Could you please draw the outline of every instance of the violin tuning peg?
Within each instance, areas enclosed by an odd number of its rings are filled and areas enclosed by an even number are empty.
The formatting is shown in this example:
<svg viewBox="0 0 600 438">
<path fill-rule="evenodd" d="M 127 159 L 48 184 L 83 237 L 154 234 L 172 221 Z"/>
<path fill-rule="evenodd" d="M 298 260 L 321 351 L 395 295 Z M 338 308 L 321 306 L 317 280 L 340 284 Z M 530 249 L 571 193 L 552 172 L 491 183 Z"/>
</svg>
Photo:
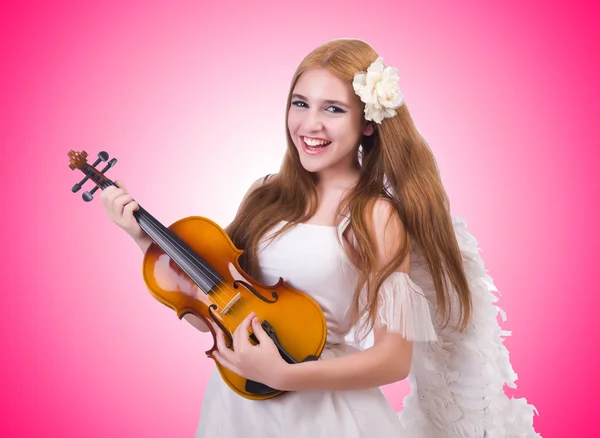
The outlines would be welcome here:
<svg viewBox="0 0 600 438">
<path fill-rule="evenodd" d="M 94 168 L 101 162 L 105 162 L 108 160 L 109 156 L 107 152 L 103 151 L 102 151 L 98 153 L 98 157 L 92 165 Z"/>
<path fill-rule="evenodd" d="M 85 191 L 82 195 L 82 197 L 85 202 L 89 202 L 93 200 L 93 194 L 98 190 L 99 186 L 95 186 L 89 191 Z"/>
<path fill-rule="evenodd" d="M 112 158 L 100 172 L 102 174 L 104 174 L 107 170 L 116 165 L 117 161 L 117 159 L 116 158 Z"/>
</svg>

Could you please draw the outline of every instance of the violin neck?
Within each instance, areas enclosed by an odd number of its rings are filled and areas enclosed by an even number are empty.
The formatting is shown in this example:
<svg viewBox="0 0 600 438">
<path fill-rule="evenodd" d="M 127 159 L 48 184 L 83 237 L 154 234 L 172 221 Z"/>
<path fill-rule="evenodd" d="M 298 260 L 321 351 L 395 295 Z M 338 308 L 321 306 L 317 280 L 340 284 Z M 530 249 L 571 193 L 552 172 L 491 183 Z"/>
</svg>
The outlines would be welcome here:
<svg viewBox="0 0 600 438">
<path fill-rule="evenodd" d="M 170 230 L 164 226 L 149 213 L 145 209 L 140 206 L 133 214 L 140 226 L 157 245 L 189 276 L 206 295 L 224 279 L 201 258 L 184 242 Z"/>
</svg>

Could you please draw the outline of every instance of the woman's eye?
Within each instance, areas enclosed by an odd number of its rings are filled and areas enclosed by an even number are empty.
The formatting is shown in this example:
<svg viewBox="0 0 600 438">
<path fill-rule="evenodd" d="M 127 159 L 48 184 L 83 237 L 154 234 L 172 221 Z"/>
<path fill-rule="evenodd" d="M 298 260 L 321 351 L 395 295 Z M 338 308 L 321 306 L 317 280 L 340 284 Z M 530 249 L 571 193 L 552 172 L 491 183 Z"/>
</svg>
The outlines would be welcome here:
<svg viewBox="0 0 600 438">
<path fill-rule="evenodd" d="M 338 107 L 334 106 L 330 106 L 329 108 L 328 106 L 328 110 L 330 108 L 337 110 L 332 112 L 336 113 L 343 113 L 347 112 Z"/>
<path fill-rule="evenodd" d="M 341 108 L 334 106 L 330 106 L 326 108 L 326 111 L 332 113 L 345 113 L 346 111 L 341 109 Z M 299 107 L 307 108 L 309 106 L 303 101 L 298 100 L 290 102 L 293 105 Z M 332 109 L 335 111 L 330 111 L 330 109 Z"/>
</svg>

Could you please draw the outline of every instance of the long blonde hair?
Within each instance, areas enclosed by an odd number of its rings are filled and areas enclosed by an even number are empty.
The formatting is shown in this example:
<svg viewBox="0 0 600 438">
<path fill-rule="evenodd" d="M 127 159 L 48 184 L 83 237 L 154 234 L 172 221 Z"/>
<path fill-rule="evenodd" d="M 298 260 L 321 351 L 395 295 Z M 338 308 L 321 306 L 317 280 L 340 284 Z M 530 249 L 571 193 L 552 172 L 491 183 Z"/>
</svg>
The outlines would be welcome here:
<svg viewBox="0 0 600 438">
<path fill-rule="evenodd" d="M 345 232 L 353 232 L 359 278 L 354 295 L 353 307 L 355 318 L 365 322 L 362 328 L 368 331 L 374 325 L 378 302 L 378 291 L 385 279 L 397 269 L 410 251 L 410 239 L 405 239 L 402 246 L 388 264 L 380 268 L 376 266 L 377 254 L 372 231 L 368 226 L 368 217 L 376 200 L 382 198 L 387 199 L 401 220 L 408 235 L 413 238 L 422 252 L 435 286 L 438 310 L 447 325 L 451 311 L 445 272 L 457 295 L 460 308 L 459 328 L 464 331 L 470 319 L 472 306 L 471 297 L 450 215 L 448 197 L 442 184 L 434 155 L 416 128 L 404 101 L 394 117 L 383 120 L 372 135 L 362 137 L 362 165 L 358 182 L 339 205 L 337 219 L 341 221 L 342 211 L 347 211 L 351 219 L 350 225 Z M 353 39 L 337 39 L 322 45 L 307 55 L 298 67 L 292 79 L 287 101 L 286 116 L 287 149 L 279 173 L 252 192 L 239 208 L 238 213 L 226 230 L 235 245 L 246 252 L 240 259 L 241 266 L 251 275 L 257 269 L 256 258 L 258 242 L 268 230 L 282 221 L 288 221 L 273 237 L 278 235 L 296 224 L 308 221 L 317 211 L 316 176 L 304 169 L 287 127 L 287 121 L 293 90 L 301 74 L 310 68 L 326 68 L 350 86 L 357 71 L 365 71 L 378 55 L 366 42 Z M 366 285 L 368 299 L 366 308 L 359 308 L 359 295 Z M 356 97 L 363 111 L 365 105 Z"/>
</svg>

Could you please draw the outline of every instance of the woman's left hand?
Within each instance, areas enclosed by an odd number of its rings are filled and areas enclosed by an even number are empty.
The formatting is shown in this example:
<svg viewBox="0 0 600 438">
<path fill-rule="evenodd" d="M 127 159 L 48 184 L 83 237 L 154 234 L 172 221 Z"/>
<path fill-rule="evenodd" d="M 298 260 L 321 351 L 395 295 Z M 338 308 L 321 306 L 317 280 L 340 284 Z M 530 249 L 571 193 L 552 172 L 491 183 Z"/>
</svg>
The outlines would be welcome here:
<svg viewBox="0 0 600 438">
<path fill-rule="evenodd" d="M 226 346 L 223 331 L 217 328 L 217 351 L 212 352 L 214 357 L 223 367 L 247 379 L 262 383 L 274 389 L 279 386 L 289 365 L 281 356 L 277 347 L 261 326 L 253 311 L 241 322 L 233 334 L 233 351 Z M 255 345 L 250 343 L 248 329 L 251 325 L 259 344 Z"/>
</svg>

